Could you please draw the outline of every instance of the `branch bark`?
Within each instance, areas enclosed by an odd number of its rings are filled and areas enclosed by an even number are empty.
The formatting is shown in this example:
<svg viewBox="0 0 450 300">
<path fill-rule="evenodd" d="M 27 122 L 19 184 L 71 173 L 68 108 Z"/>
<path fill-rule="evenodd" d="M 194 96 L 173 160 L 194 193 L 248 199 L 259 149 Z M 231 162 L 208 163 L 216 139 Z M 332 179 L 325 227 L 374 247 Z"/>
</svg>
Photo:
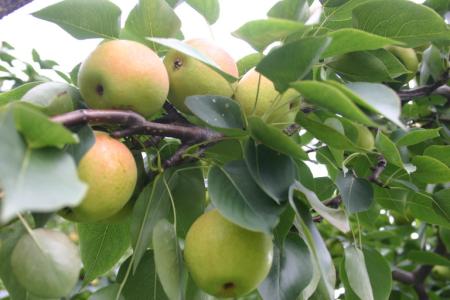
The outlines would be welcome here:
<svg viewBox="0 0 450 300">
<path fill-rule="evenodd" d="M 186 126 L 170 124 L 164 124 L 148 121 L 140 115 L 131 111 L 107 110 L 83 109 L 56 116 L 51 119 L 55 122 L 60 123 L 68 127 L 83 124 L 100 125 L 98 124 L 120 125 L 128 128 L 118 131 L 113 134 L 114 137 L 122 137 L 137 134 L 146 134 L 154 136 L 160 136 L 178 138 L 184 143 L 191 143 L 209 141 L 213 141 L 221 139 L 223 135 L 212 130 L 205 128 L 194 126 Z"/>
<path fill-rule="evenodd" d="M 398 95 L 403 102 L 407 102 L 416 97 L 427 96 L 433 94 L 438 94 L 448 98 L 450 97 L 450 90 L 446 82 L 449 80 L 449 69 L 441 77 L 441 78 L 432 84 L 422 86 L 417 88 L 406 90 L 401 90 L 397 92 Z"/>
<path fill-rule="evenodd" d="M 0 0 L 0 19 L 9 14 L 20 8 L 33 1 L 34 0 Z"/>
</svg>

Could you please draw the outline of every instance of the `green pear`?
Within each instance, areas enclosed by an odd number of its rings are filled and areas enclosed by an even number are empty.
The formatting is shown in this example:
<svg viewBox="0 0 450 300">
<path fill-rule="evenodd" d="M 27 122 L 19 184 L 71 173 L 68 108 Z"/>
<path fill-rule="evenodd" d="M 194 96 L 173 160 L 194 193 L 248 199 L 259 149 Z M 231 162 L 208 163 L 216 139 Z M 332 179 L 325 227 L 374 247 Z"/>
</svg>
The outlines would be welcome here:
<svg viewBox="0 0 450 300">
<path fill-rule="evenodd" d="M 74 87 L 66 83 L 56 82 L 46 82 L 36 86 L 25 93 L 21 99 L 21 101 L 30 103 L 44 113 L 51 116 L 62 114 L 75 110 L 81 101 L 81 97 L 79 91 Z"/>
<path fill-rule="evenodd" d="M 184 252 L 184 257 L 189 271 L 195 283 L 204 291 L 216 297 L 239 297 L 252 291 L 261 283 L 268 274 L 272 264 L 273 248 L 271 237 L 266 234 L 245 229 L 225 219 L 218 211 L 214 209 L 202 215 L 193 223 L 186 236 Z"/>
<path fill-rule="evenodd" d="M 357 129 L 358 132 L 357 137 L 355 143 L 360 147 L 365 150 L 369 150 L 368 151 L 372 150 L 375 146 L 374 136 L 368 128 L 362 125 L 358 124 L 353 124 Z"/>
<path fill-rule="evenodd" d="M 135 161 L 132 154 L 128 148 L 118 141 L 108 136 L 106 133 L 96 132 L 95 135 L 96 139 L 95 143 L 83 157 L 78 166 L 78 174 L 81 180 L 88 184 L 88 191 L 81 203 L 77 206 L 73 208 L 65 208 L 59 213 L 64 217 L 70 220 L 80 222 L 97 222 L 108 218 L 114 215 L 124 208 L 132 195 L 137 181 L 137 169 Z"/>
<path fill-rule="evenodd" d="M 184 103 L 186 97 L 194 95 L 217 95 L 231 97 L 233 93 L 233 85 L 211 68 L 194 58 L 174 50 L 170 50 L 165 56 L 164 61 L 170 80 L 170 86 L 168 98 L 171 103 L 179 110 L 187 114 L 191 113 Z M 224 71 L 236 77 L 240 76 L 235 62 L 231 56 L 221 48 L 209 41 L 202 39 L 193 39 L 185 41 L 185 43 L 213 61 Z"/>
<path fill-rule="evenodd" d="M 78 76 L 78 83 L 82 96 L 89 107 L 97 109 L 118 109 L 131 110 L 147 117 L 159 111 L 167 97 L 169 86 L 169 81 L 166 69 L 158 56 L 149 48 L 142 44 L 132 41 L 120 40 L 102 42 L 81 65 Z"/>
<path fill-rule="evenodd" d="M 244 75 L 238 83 L 234 95 L 234 99 L 239 102 L 246 115 L 255 115 L 263 117 L 270 123 L 275 123 L 288 124 L 294 121 L 299 108 L 299 104 L 300 94 L 293 89 L 288 89 L 285 93 L 281 94 L 276 90 L 272 82 L 267 78 L 259 73 L 253 68 Z"/>
<path fill-rule="evenodd" d="M 405 48 L 397 46 L 387 46 L 385 49 L 389 51 L 399 59 L 406 68 L 407 70 L 411 72 L 406 78 L 410 80 L 415 77 L 416 74 L 418 70 L 419 62 L 415 50 L 411 48 Z"/>
<path fill-rule="evenodd" d="M 22 236 L 16 245 L 12 253 L 11 260 L 12 271 L 21 285 L 27 289 L 31 294 L 44 298 L 58 298 L 68 296 L 77 283 L 81 266 L 81 262 L 78 249 L 63 233 L 45 229 L 36 229 L 32 231 L 32 236 L 29 234 Z"/>
<path fill-rule="evenodd" d="M 432 275 L 435 279 L 443 281 L 450 281 L 450 267 L 441 265 L 435 265 L 432 270 Z"/>
</svg>

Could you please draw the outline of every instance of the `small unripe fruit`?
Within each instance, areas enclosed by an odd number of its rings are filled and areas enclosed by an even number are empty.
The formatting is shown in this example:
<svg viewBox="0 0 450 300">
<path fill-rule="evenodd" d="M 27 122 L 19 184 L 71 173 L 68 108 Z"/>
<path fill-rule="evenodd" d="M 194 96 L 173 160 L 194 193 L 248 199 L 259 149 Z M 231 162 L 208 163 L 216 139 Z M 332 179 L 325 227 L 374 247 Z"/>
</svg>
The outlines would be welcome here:
<svg viewBox="0 0 450 300">
<path fill-rule="evenodd" d="M 81 261 L 79 255 L 78 249 L 63 233 L 44 229 L 37 229 L 32 231 L 33 237 L 28 234 L 21 237 L 12 252 L 11 261 L 12 270 L 17 279 L 24 288 L 29 292 L 34 295 L 45 298 L 58 298 L 68 296 L 77 283 L 81 266 Z"/>
<path fill-rule="evenodd" d="M 281 94 L 276 90 L 272 82 L 267 78 L 259 73 L 253 68 L 242 77 L 237 86 L 234 95 L 234 99 L 239 102 L 246 115 L 254 114 L 254 115 L 267 117 L 267 122 L 279 122 L 290 123 L 295 119 L 295 115 L 298 110 L 299 105 L 299 93 L 293 89 L 289 89 L 285 93 Z"/>
<path fill-rule="evenodd" d="M 217 95 L 231 97 L 233 93 L 233 85 L 230 83 L 221 75 L 208 66 L 194 58 L 177 51 L 171 49 L 165 56 L 164 61 L 170 80 L 170 88 L 168 98 L 171 103 L 179 110 L 185 113 L 191 113 L 184 103 L 186 97 L 194 95 Z M 212 42 L 202 39 L 192 39 L 185 42 L 185 43 L 213 61 L 224 71 L 235 77 L 239 76 L 236 64 L 232 57 L 226 52 Z"/>
<path fill-rule="evenodd" d="M 195 283 L 203 290 L 216 297 L 239 297 L 252 291 L 262 282 L 269 272 L 272 263 L 273 247 L 271 237 L 265 233 L 251 231 L 241 227 L 227 220 L 215 209 L 204 214 L 197 219 L 188 231 L 185 242 L 184 257 L 189 271 Z"/>
<path fill-rule="evenodd" d="M 140 43 L 124 40 L 114 40 L 101 43 L 81 65 L 78 77 L 80 91 L 87 105 L 92 108 L 99 109 L 115 109 L 132 110 L 144 116 L 149 116 L 159 111 L 167 97 L 169 86 L 169 82 L 167 72 L 161 60 L 151 49 Z"/>
<path fill-rule="evenodd" d="M 88 184 L 88 191 L 81 204 L 73 208 L 66 208 L 61 211 L 61 215 L 70 220 L 80 222 L 96 222 L 115 215 L 125 206 L 132 195 L 137 181 L 137 167 L 133 156 L 128 148 L 118 141 L 108 136 L 107 133 L 95 132 L 96 139 L 95 143 L 89 150 L 81 160 L 78 167 L 78 173 L 81 180 Z"/>
<path fill-rule="evenodd" d="M 408 81 L 415 77 L 415 73 L 416 74 L 418 70 L 419 62 L 415 50 L 411 48 L 405 48 L 397 46 L 387 46 L 385 49 L 389 51 L 399 59 L 406 68 L 406 69 L 412 73 L 407 76 Z"/>
</svg>

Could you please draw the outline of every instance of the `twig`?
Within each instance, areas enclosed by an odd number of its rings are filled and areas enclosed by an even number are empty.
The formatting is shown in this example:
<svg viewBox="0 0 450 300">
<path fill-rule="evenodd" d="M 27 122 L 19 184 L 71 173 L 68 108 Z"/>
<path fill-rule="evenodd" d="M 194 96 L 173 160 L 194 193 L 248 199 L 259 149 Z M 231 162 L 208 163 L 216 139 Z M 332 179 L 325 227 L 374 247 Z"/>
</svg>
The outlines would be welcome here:
<svg viewBox="0 0 450 300">
<path fill-rule="evenodd" d="M 401 98 L 402 102 L 407 102 L 416 97 L 426 96 L 431 94 L 439 90 L 439 94 L 447 97 L 450 96 L 450 92 L 446 83 L 449 79 L 449 70 L 446 70 L 439 80 L 438 80 L 432 84 L 422 86 L 417 88 L 406 90 L 401 90 L 397 92 L 398 96 Z"/>
<path fill-rule="evenodd" d="M 167 113 L 165 117 L 161 118 L 161 120 L 167 121 L 164 123 L 172 123 L 189 124 L 188 120 L 176 110 L 176 108 L 170 103 L 166 101 L 163 106 L 163 107 L 166 112 Z"/>
<path fill-rule="evenodd" d="M 378 161 L 376 166 L 373 170 L 373 172 L 368 178 L 369 181 L 373 182 L 378 185 L 383 186 L 383 184 L 379 181 L 379 177 L 386 167 L 387 166 L 387 162 L 385 158 L 384 157 L 380 155 L 377 159 Z"/>
<path fill-rule="evenodd" d="M 9 14 L 20 8 L 33 1 L 34 0 L 0 0 L 0 19 Z"/>
<path fill-rule="evenodd" d="M 146 134 L 154 136 L 160 136 L 177 138 L 184 142 L 195 143 L 193 142 L 212 141 L 221 139 L 223 135 L 209 129 L 195 126 L 185 126 L 169 124 L 164 124 L 148 121 L 140 115 L 131 111 L 109 110 L 100 110 L 82 109 L 53 117 L 52 120 L 67 126 L 79 125 L 88 123 L 92 125 L 104 124 L 119 125 L 127 127 L 126 129 L 114 132 L 114 137 L 122 137 L 126 135 L 142 134 Z"/>
</svg>

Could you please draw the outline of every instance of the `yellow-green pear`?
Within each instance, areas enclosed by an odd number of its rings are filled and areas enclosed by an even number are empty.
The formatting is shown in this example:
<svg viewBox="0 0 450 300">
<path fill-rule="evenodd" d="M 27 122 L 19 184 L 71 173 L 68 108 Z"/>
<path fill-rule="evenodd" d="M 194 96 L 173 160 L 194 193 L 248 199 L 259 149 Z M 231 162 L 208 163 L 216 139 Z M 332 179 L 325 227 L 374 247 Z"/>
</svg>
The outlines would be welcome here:
<svg viewBox="0 0 450 300">
<path fill-rule="evenodd" d="M 362 125 L 358 124 L 353 124 L 357 129 L 358 132 L 355 144 L 364 149 L 369 151 L 373 149 L 375 145 L 374 137 L 370 130 L 366 127 Z"/>
<path fill-rule="evenodd" d="M 293 89 L 288 89 L 285 93 L 281 94 L 276 90 L 272 82 L 267 78 L 259 73 L 253 68 L 244 75 L 238 83 L 234 95 L 234 99 L 238 101 L 246 115 L 255 115 L 263 117 L 270 123 L 282 123 L 286 124 L 291 123 L 294 121 L 296 113 L 298 112 L 300 96 L 298 92 Z"/>
<path fill-rule="evenodd" d="M 31 89 L 22 96 L 21 101 L 30 103 L 44 113 L 50 116 L 66 113 L 75 110 L 81 100 L 79 92 L 76 88 L 66 83 L 58 82 L 46 82 L 41 84 L 40 84 Z"/>
<path fill-rule="evenodd" d="M 168 98 L 171 103 L 179 110 L 185 113 L 191 113 L 184 103 L 186 97 L 194 95 L 217 95 L 231 97 L 233 93 L 233 85 L 211 68 L 194 58 L 177 51 L 171 49 L 165 56 L 164 61 L 170 80 L 170 88 Z M 203 39 L 192 39 L 185 41 L 185 43 L 213 61 L 224 71 L 236 77 L 239 76 L 236 64 L 232 57 L 224 50 L 210 41 Z"/>
<path fill-rule="evenodd" d="M 149 48 L 142 44 L 133 41 L 121 40 L 114 40 L 101 43 L 81 65 L 78 76 L 78 83 L 82 96 L 89 107 L 97 109 L 116 109 L 131 110 L 147 117 L 159 111 L 167 97 L 169 86 L 169 81 L 167 72 L 160 58 Z"/>
<path fill-rule="evenodd" d="M 185 242 L 184 257 L 189 271 L 196 285 L 206 292 L 216 297 L 231 297 L 235 298 L 246 294 L 255 289 L 264 279 L 268 274 L 272 264 L 273 246 L 271 237 L 266 234 L 245 229 L 224 218 L 215 208 L 204 214 L 197 219 L 188 231 Z"/>
<path fill-rule="evenodd" d="M 78 166 L 78 174 L 81 180 L 88 184 L 88 190 L 86 195 L 80 204 L 76 207 L 63 209 L 60 213 L 62 216 L 70 220 L 80 222 L 95 222 L 103 220 L 112 216 L 119 212 L 125 206 L 132 195 L 137 181 L 137 167 L 133 156 L 130 150 L 123 144 L 107 135 L 106 133 L 96 132 L 95 134 L 96 142 L 83 157 Z"/>
<path fill-rule="evenodd" d="M 73 244 L 67 236 L 60 232 L 44 229 L 35 229 L 29 234 L 22 236 L 16 245 L 12 253 L 11 260 L 11 267 L 15 276 L 20 283 L 27 291 L 33 295 L 47 299 L 50 298 L 59 298 L 68 296 L 75 286 L 78 281 L 81 264 L 78 247 Z"/>
<path fill-rule="evenodd" d="M 408 81 L 415 77 L 415 75 L 417 72 L 419 64 L 418 58 L 416 53 L 414 49 L 410 48 L 405 48 L 397 46 L 387 46 L 385 49 L 389 51 L 399 59 L 406 68 L 406 69 L 412 73 L 407 76 Z"/>
</svg>

